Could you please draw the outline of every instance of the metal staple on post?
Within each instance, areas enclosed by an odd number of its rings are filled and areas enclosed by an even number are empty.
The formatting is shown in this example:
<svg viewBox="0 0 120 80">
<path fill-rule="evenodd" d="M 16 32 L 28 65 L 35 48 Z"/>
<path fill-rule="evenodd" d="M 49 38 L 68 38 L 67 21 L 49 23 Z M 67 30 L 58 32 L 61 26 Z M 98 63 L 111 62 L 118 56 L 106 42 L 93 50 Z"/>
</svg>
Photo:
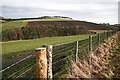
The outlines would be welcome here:
<svg viewBox="0 0 120 80">
<path fill-rule="evenodd" d="M 50 46 L 47 46 L 47 56 L 48 60 L 47 58 L 48 62 L 47 60 L 48 64 L 48 70 L 47 68 L 48 71 L 47 73 L 48 77 L 47 75 L 48 80 L 52 80 L 53 75 L 52 74 L 52 52 L 53 48 L 51 44 Z"/>
<path fill-rule="evenodd" d="M 38 48 L 34 50 L 36 50 L 36 54 L 35 52 L 36 56 L 36 78 L 40 80 L 44 80 L 47 79 L 47 57 L 46 52 L 47 54 L 46 49 L 47 48 Z"/>
<path fill-rule="evenodd" d="M 76 47 L 75 58 L 76 63 L 78 60 L 78 41 L 76 41 Z"/>
</svg>

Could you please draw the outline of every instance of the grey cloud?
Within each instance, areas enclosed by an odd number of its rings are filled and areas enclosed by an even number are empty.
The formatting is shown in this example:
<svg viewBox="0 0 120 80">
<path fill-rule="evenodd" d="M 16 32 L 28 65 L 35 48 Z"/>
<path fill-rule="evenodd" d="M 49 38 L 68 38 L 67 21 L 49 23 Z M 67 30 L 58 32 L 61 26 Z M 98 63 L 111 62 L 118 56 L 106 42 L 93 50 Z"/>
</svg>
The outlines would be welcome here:
<svg viewBox="0 0 120 80">
<path fill-rule="evenodd" d="M 118 7 L 118 22 L 120 25 L 120 2 L 119 0 Z"/>
<path fill-rule="evenodd" d="M 25 7 L 25 6 L 14 7 L 17 5 L 9 6 L 11 5 L 3 5 L 2 8 L 3 9 L 2 12 L 4 17 L 14 18 L 29 17 L 35 17 L 47 15 L 49 16 L 50 15 L 58 15 L 67 16 L 71 17 L 75 19 L 85 20 L 95 22 L 101 23 L 103 22 L 107 22 L 116 23 L 117 17 L 116 12 L 117 14 L 117 9 L 116 7 L 117 3 L 115 2 L 89 2 L 91 1 L 87 2 L 79 2 L 82 0 L 78 1 L 80 0 L 69 0 L 71 1 L 65 0 L 66 1 L 61 0 L 64 2 L 61 2 L 65 5 L 75 6 L 75 9 L 77 5 L 78 9 L 64 10 L 64 6 L 62 9 L 56 8 L 57 9 L 52 8 L 54 9 L 49 8 L 49 6 L 44 7 L 38 6 L 38 8 L 35 8 L 37 7 L 31 5 L 31 7 L 29 6 Z M 55 1 L 57 5 L 58 3 L 59 5 L 59 1 Z M 99 6 L 96 6 L 97 5 Z"/>
</svg>

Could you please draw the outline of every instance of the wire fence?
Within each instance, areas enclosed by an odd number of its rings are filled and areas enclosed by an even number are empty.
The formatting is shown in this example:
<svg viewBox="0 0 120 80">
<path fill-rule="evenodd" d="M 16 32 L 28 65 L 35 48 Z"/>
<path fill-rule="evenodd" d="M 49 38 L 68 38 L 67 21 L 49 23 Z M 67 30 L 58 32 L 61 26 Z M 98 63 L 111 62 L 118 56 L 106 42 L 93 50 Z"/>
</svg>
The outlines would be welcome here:
<svg viewBox="0 0 120 80">
<path fill-rule="evenodd" d="M 52 60 L 53 60 L 52 62 L 53 78 L 61 78 L 61 77 L 65 78 L 69 71 L 70 61 L 74 61 L 78 60 L 76 59 L 77 57 L 79 61 L 80 60 L 89 60 L 89 56 L 88 55 L 90 51 L 90 50 L 92 46 L 92 50 L 95 50 L 100 43 L 101 43 L 107 38 L 111 36 L 117 32 L 115 31 L 111 31 L 113 32 L 106 32 L 95 35 L 88 38 L 87 39 L 74 42 L 67 44 L 56 46 L 53 47 Z M 18 64 L 16 64 L 8 69 L 7 69 L 3 71 L 1 71 L 3 76 L 3 79 L 12 78 L 26 78 L 31 79 L 36 77 L 36 66 L 35 57 L 31 57 L 29 58 L 28 58 L 24 60 Z"/>
</svg>

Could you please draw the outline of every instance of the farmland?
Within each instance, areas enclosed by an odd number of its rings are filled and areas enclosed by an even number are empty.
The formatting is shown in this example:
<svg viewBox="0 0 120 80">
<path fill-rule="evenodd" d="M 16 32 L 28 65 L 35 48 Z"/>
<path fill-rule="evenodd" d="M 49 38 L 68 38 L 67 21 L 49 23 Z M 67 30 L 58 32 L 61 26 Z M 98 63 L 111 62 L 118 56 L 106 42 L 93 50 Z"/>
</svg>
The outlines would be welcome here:
<svg viewBox="0 0 120 80">
<path fill-rule="evenodd" d="M 33 39 L 47 37 L 63 36 L 78 35 L 84 34 L 88 34 L 92 31 L 89 30 L 114 30 L 115 28 L 113 27 L 100 24 L 92 23 L 93 22 L 81 21 L 69 19 L 60 18 L 56 19 L 57 18 L 53 18 L 51 19 L 33 19 L 23 20 L 25 19 L 21 20 L 22 19 L 18 20 L 13 20 L 15 19 L 2 23 L 2 41 L 19 40 L 23 39 L 21 40 Z"/>
<path fill-rule="evenodd" d="M 3 56 L 7 55 L 11 53 L 19 52 L 27 50 L 33 50 L 38 47 L 39 47 L 44 44 L 51 45 L 56 45 L 68 43 L 78 40 L 80 40 L 88 38 L 89 35 L 87 34 L 88 35 L 84 34 L 86 35 L 81 35 L 71 36 L 57 37 L 49 37 L 37 39 L 29 40 L 19 40 L 4 42 L 2 42 L 2 46 L 3 52 L 2 51 Z"/>
<path fill-rule="evenodd" d="M 10 21 L 0 20 L 0 22 L 5 22 L 1 24 L 3 25 L 1 26 L 0 27 L 2 27 L 2 29 L 3 31 L 9 29 L 19 28 L 24 27 L 26 26 L 28 22 L 35 21 L 58 21 L 56 20 L 61 21 L 67 21 L 65 20 L 69 21 L 73 21 L 68 19 L 62 18 L 54 18 L 50 19 L 36 19 L 22 20 L 18 20 Z"/>
<path fill-rule="evenodd" d="M 23 37 L 29 36 L 28 37 L 32 36 L 36 38 L 19 38 L 19 40 L 15 39 L 11 39 L 11 41 L 7 40 L 0 43 L 1 45 L 2 43 L 2 54 L 0 54 L 3 58 L 2 62 L 3 66 L 2 65 L 3 69 L 3 78 L 21 78 L 19 77 L 25 78 L 29 77 L 30 78 L 35 78 L 35 68 L 36 70 L 35 63 L 35 48 L 38 48 L 45 44 L 48 45 L 53 45 L 53 64 L 52 62 L 53 68 L 53 76 L 57 78 L 60 76 L 58 75 L 62 75 L 66 74 L 66 66 L 67 62 L 66 62 L 69 57 L 69 59 L 73 59 L 76 57 L 74 57 L 76 53 L 76 40 L 78 43 L 78 56 L 81 60 L 84 59 L 88 60 L 88 54 L 90 47 L 90 35 L 93 35 L 91 39 L 92 39 L 91 45 L 93 45 L 93 50 L 95 50 L 95 48 L 107 38 L 113 34 L 112 32 L 100 33 L 100 36 L 96 34 L 97 35 L 86 33 L 87 34 L 83 33 L 78 35 L 78 34 L 71 34 L 67 33 L 70 32 L 70 33 L 75 29 L 74 33 L 78 32 L 82 32 L 77 28 L 73 28 L 73 26 L 82 26 L 87 27 L 90 31 L 90 29 L 101 30 L 109 30 L 114 29 L 108 26 L 107 27 L 99 24 L 91 23 L 83 21 L 79 21 L 70 19 L 56 18 L 52 19 L 36 19 L 22 20 L 4 21 L 2 24 L 2 30 L 8 32 L 8 34 L 10 34 L 9 31 L 9 29 L 15 29 L 16 34 L 18 37 L 18 32 L 15 28 L 19 28 L 21 30 L 25 30 L 24 32 L 26 33 L 27 33 L 27 30 L 29 34 Z M 50 25 L 54 25 L 62 28 L 60 29 L 59 27 L 56 31 L 56 34 L 60 33 L 59 30 L 67 34 L 65 35 L 59 35 L 53 36 L 55 33 L 53 33 Z M 39 35 L 42 33 L 38 34 L 39 32 L 43 32 L 42 31 L 47 33 L 48 34 L 52 33 L 52 36 L 50 36 L 35 37 L 35 34 L 32 34 L 33 32 Z M 41 26 L 40 29 L 36 28 L 36 33 L 35 31 L 34 31 L 36 26 Z M 11 34 L 10 38 L 15 36 L 12 34 Z M 53 26 L 53 29 L 55 32 L 54 28 L 58 28 Z M 45 25 L 44 27 L 43 29 L 43 25 Z M 58 25 L 62 25 L 62 27 L 60 26 Z M 68 28 L 71 27 L 71 29 Z M 37 33 L 37 29 L 38 31 L 38 33 Z M 21 33 L 22 32 L 24 31 L 19 32 Z M 24 27 L 26 28 L 21 28 Z M 46 29 L 48 28 L 49 30 Z M 49 33 L 46 32 L 48 31 Z M 60 72 L 63 71 L 62 73 Z M 31 35 L 30 33 L 31 31 Z"/>
<path fill-rule="evenodd" d="M 85 28 L 85 26 L 90 29 L 95 29 L 99 30 L 99 29 L 103 30 L 106 29 L 104 30 L 109 29 L 115 29 L 113 27 L 109 26 L 106 27 L 105 25 L 95 24 L 95 23 L 83 21 L 70 19 L 62 18 L 49 18 L 51 19 L 47 18 L 49 19 L 35 19 L 21 20 L 14 20 L 12 21 L 0 20 L 0 22 L 4 22 L 0 24 L 2 24 L 2 26 L 0 26 L 1 27 L 2 27 L 3 32 L 5 30 L 17 28 L 25 27 L 27 25 L 28 26 L 32 26 L 33 23 L 38 23 L 35 25 L 39 25 L 37 24 L 42 23 L 44 26 L 44 23 L 47 25 L 52 25 L 50 24 L 55 25 L 56 25 L 60 24 L 66 26 L 74 26 L 72 25 L 77 26 L 84 26 Z M 47 24 L 46 23 L 47 21 Z"/>
<path fill-rule="evenodd" d="M 88 35 L 89 37 L 88 33 L 87 35 L 83 35 L 71 36 L 58 37 L 54 37 L 54 39 L 49 39 L 52 41 L 50 42 L 47 36 L 46 40 L 45 38 L 41 38 L 41 42 L 45 42 L 48 44 L 46 45 L 52 44 L 53 46 L 55 45 L 64 44 L 66 45 L 56 46 L 56 49 L 53 50 L 55 50 L 53 54 L 53 76 L 56 78 L 61 75 L 61 77 L 64 73 L 65 74 L 67 69 L 65 69 L 66 67 L 67 62 L 66 61 L 68 57 L 71 57 L 76 54 L 74 54 L 75 46 L 76 46 L 75 42 L 72 42 L 78 40 L 79 42 L 79 53 L 78 57 L 81 59 L 88 59 L 88 56 L 87 51 L 89 47 L 88 45 L 89 43 Z M 18 78 L 22 77 L 27 78 L 34 78 L 35 76 L 35 58 L 32 58 L 31 56 L 31 58 L 24 60 L 18 64 L 14 66 L 9 68 L 9 69 L 4 71 L 3 76 L 5 78 L 6 78 L 5 76 L 11 77 L 15 78 L 14 77 Z M 34 42 L 27 40 L 23 40 L 23 41 L 21 39 L 21 41 L 14 41 L 2 42 L 7 44 L 11 43 L 10 45 L 13 43 L 13 45 L 17 43 L 19 43 L 13 48 L 15 50 L 17 45 L 21 50 L 24 46 L 28 47 L 32 47 L 31 46 L 33 47 L 33 45 L 41 46 L 41 43 L 40 45 L 38 44 L 30 44 Z M 92 41 L 93 48 L 97 46 L 95 45 L 98 45 L 99 41 L 98 39 L 98 35 L 94 36 L 93 37 L 93 41 L 92 39 L 93 43 Z M 100 42 L 101 42 L 106 38 L 111 35 L 113 34 L 109 33 L 107 34 L 103 33 L 105 34 L 102 33 L 100 38 Z M 40 41 L 35 41 L 38 39 L 32 40 L 35 42 L 39 42 Z M 14 61 L 15 59 L 16 61 L 16 57 L 12 57 Z M 32 56 L 34 52 L 30 51 L 32 54 Z M 25 44 L 23 46 L 22 44 L 22 42 Z M 28 44 L 30 45 L 29 46 L 25 46 Z M 22 45 L 21 47 L 18 46 L 21 45 Z M 11 53 L 7 54 L 7 55 L 11 55 L 9 54 Z M 8 59 L 9 60 L 12 60 L 10 59 L 12 58 Z M 29 42 L 27 44 L 27 41 Z M 10 49 L 11 46 L 9 46 Z M 28 52 L 25 53 L 28 54 Z M 86 40 L 81 40 L 84 39 Z M 19 57 L 18 55 L 17 58 Z M 24 41 L 25 41 L 26 41 L 25 43 Z M 19 42 L 20 42 L 21 42 L 20 44 Z M 20 60 L 22 60 L 21 58 Z M 9 62 L 11 61 L 7 61 Z M 61 72 L 62 70 L 62 74 Z M 70 43 L 71 42 L 73 43 Z"/>
<path fill-rule="evenodd" d="M 8 66 L 22 59 L 31 53 L 33 54 L 34 52 L 32 51 L 35 51 L 35 48 L 41 47 L 43 44 L 56 46 L 64 44 L 67 44 L 78 40 L 82 40 L 88 38 L 88 36 L 91 34 L 87 34 L 83 35 L 69 36 L 53 37 L 49 37 L 37 39 L 27 40 L 18 40 L 12 41 L 2 42 L 2 47 L 3 53 L 2 51 L 3 61 L 4 67 Z M 4 77 L 6 76 L 4 75 L 9 76 L 11 75 L 9 74 L 14 74 L 14 71 L 17 72 L 16 70 L 19 70 L 23 68 L 29 64 L 32 64 L 32 65 L 36 63 L 35 62 L 33 58 L 32 60 L 31 57 L 29 61 L 29 58 L 26 63 L 26 60 L 21 63 L 16 65 L 17 66 L 14 66 L 3 73 Z M 32 66 L 31 65 L 30 66 L 26 67 L 28 68 Z M 15 56 L 18 55 L 20 56 Z M 7 61 L 7 65 L 6 63 Z"/>
<path fill-rule="evenodd" d="M 9 22 L 3 23 L 2 25 L 2 29 L 3 31 L 9 29 L 20 28 L 26 25 L 28 23 L 26 22 L 15 21 L 11 21 Z"/>
</svg>

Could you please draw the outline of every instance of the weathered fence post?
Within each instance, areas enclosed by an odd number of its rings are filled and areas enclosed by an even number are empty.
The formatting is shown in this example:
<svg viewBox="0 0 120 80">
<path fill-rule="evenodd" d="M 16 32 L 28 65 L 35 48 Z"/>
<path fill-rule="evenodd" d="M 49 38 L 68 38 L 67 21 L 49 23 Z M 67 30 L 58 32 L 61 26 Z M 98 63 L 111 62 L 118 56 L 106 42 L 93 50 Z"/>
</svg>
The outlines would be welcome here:
<svg viewBox="0 0 120 80">
<path fill-rule="evenodd" d="M 104 30 L 104 40 L 105 40 L 107 36 L 106 37 L 106 32 Z"/>
<path fill-rule="evenodd" d="M 92 44 L 92 36 L 89 36 L 89 54 L 92 54 L 92 49 L 93 51 Z M 89 59 L 90 68 L 89 66 L 90 70 L 91 70 L 91 64 L 92 60 L 90 55 L 90 61 Z M 89 73 L 89 75 L 91 75 L 91 71 Z"/>
<path fill-rule="evenodd" d="M 107 39 L 109 36 L 109 34 L 108 36 L 109 32 L 107 32 Z"/>
<path fill-rule="evenodd" d="M 75 62 L 79 61 L 78 60 L 78 41 L 76 41 L 76 47 L 75 58 Z"/>
<path fill-rule="evenodd" d="M 47 46 L 47 52 L 48 64 L 48 71 L 47 74 L 48 72 L 47 76 L 48 75 L 47 79 L 48 77 L 48 80 L 52 80 L 52 52 L 53 48 L 51 44 L 50 46 Z"/>
<path fill-rule="evenodd" d="M 89 52 L 91 53 L 93 49 L 92 48 L 92 36 L 89 36 Z"/>
<path fill-rule="evenodd" d="M 37 48 L 36 51 L 36 76 L 39 80 L 43 80 L 47 79 L 47 57 L 46 53 L 47 55 L 46 48 Z"/>
<path fill-rule="evenodd" d="M 98 43 L 100 46 L 100 34 L 98 34 Z"/>
</svg>

